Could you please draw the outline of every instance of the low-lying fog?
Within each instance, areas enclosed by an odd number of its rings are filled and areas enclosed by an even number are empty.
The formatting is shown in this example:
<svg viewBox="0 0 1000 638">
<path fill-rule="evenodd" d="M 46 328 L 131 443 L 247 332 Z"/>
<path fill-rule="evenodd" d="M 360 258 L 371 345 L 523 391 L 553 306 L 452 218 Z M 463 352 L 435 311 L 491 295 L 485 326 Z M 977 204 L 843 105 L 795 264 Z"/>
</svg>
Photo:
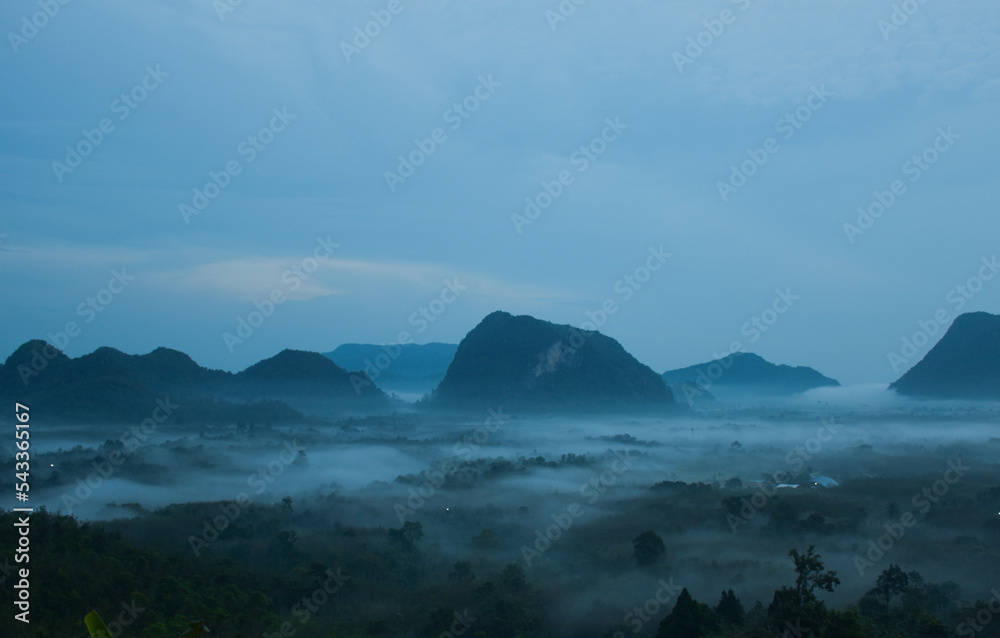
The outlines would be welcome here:
<svg viewBox="0 0 1000 638">
<path fill-rule="evenodd" d="M 290 496 L 295 511 L 320 510 L 345 526 L 399 528 L 404 520 L 421 522 L 425 541 L 446 563 L 487 555 L 499 564 L 520 563 L 531 579 L 557 583 L 568 593 L 559 603 L 567 618 L 586 619 L 588 614 L 613 617 L 654 595 L 658 575 L 622 571 L 630 565 L 633 537 L 650 528 L 665 539 L 667 574 L 699 599 L 714 605 L 721 590 L 732 587 L 748 607 L 794 579 L 788 550 L 814 544 L 843 583 L 828 599 L 832 604 L 855 602 L 891 562 L 921 573 L 927 581 L 956 581 L 967 599 L 983 598 L 997 583 L 1000 506 L 988 488 L 1000 485 L 1000 437 L 997 405 L 906 402 L 877 387 L 820 390 L 767 406 L 750 403 L 672 418 L 563 418 L 508 415 L 501 406 L 470 419 L 405 411 L 376 417 L 311 422 L 289 427 L 225 424 L 185 431 L 167 421 L 151 432 L 110 428 L 97 437 L 91 429 L 70 425 L 33 428 L 32 504 L 87 519 L 130 517 L 174 503 L 235 500 L 242 492 L 255 503 L 273 503 Z M 870 545 L 907 511 L 918 521 L 869 568 L 859 569 L 856 556 L 866 557 Z M 773 483 L 801 483 L 822 475 L 840 483 L 834 487 L 775 487 Z M 474 543 L 485 528 L 495 532 L 495 543 Z M 548 529 L 553 541 L 539 541 Z"/>
</svg>

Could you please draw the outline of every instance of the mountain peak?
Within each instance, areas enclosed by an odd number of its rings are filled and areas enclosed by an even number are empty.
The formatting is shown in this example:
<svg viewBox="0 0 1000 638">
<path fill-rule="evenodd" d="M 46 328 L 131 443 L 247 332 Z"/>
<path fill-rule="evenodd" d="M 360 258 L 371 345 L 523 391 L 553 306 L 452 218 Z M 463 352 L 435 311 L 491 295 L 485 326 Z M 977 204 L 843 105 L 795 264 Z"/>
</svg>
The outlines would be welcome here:
<svg viewBox="0 0 1000 638">
<path fill-rule="evenodd" d="M 1000 316 L 982 312 L 960 314 L 939 341 L 920 361 L 889 387 L 900 394 L 944 398 L 1000 399 Z"/>
<path fill-rule="evenodd" d="M 342 378 L 347 376 L 348 372 L 322 354 L 301 350 L 285 349 L 272 357 L 261 361 L 240 372 L 237 376 L 252 380 L 269 380 L 280 379 L 284 380 L 311 379 L 326 377 Z"/>
<path fill-rule="evenodd" d="M 444 379 L 430 398 L 430 406 L 451 408 L 503 408 L 536 410 L 565 409 L 576 411 L 583 409 L 644 409 L 674 406 L 672 393 L 653 371 L 636 360 L 613 339 L 597 332 L 582 331 L 568 325 L 558 325 L 526 315 L 515 316 L 498 310 L 488 315 L 461 341 Z"/>
<path fill-rule="evenodd" d="M 819 387 L 840 386 L 839 382 L 823 375 L 810 367 L 775 364 L 754 353 L 735 352 L 730 356 L 700 364 L 665 372 L 661 377 L 670 385 L 693 383 L 700 387 L 714 386 L 752 389 L 767 394 L 795 394 Z"/>
</svg>

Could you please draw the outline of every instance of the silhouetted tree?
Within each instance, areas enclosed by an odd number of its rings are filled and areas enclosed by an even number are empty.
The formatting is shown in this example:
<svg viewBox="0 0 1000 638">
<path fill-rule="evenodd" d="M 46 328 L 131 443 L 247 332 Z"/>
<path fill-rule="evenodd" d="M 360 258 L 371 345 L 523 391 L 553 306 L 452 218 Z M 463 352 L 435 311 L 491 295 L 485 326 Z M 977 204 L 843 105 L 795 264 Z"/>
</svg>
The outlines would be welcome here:
<svg viewBox="0 0 1000 638">
<path fill-rule="evenodd" d="M 738 625 L 744 622 L 745 611 L 741 603 L 731 588 L 727 591 L 723 591 L 719 602 L 715 609 L 715 611 L 720 620 L 726 623 Z"/>
<path fill-rule="evenodd" d="M 501 585 L 510 590 L 517 591 L 526 587 L 526 576 L 522 567 L 515 563 L 508 563 L 500 575 L 500 581 Z"/>
<path fill-rule="evenodd" d="M 475 580 L 475 573 L 472 569 L 471 561 L 459 561 L 454 563 L 452 571 L 448 577 L 450 581 L 461 583 L 469 583 Z"/>
<path fill-rule="evenodd" d="M 693 599 L 693 598 L 685 587 L 680 594 L 672 611 L 660 623 L 656 634 L 657 638 L 701 638 L 709 635 L 719 629 L 719 623 L 713 611 L 708 606 Z"/>
<path fill-rule="evenodd" d="M 406 521 L 401 528 L 392 528 L 388 530 L 388 535 L 391 541 L 395 542 L 407 549 L 412 549 L 417 541 L 423 537 L 422 524 L 418 522 Z"/>
<path fill-rule="evenodd" d="M 835 571 L 829 570 L 824 572 L 824 566 L 819 555 L 814 552 L 814 546 L 810 545 L 805 555 L 801 555 L 796 549 L 790 550 L 790 554 L 793 558 L 797 575 L 796 582 L 796 592 L 799 605 L 802 606 L 818 601 L 814 592 L 817 588 L 832 592 L 835 586 L 841 583 Z"/>
<path fill-rule="evenodd" d="M 825 623 L 827 612 L 822 602 L 817 599 L 815 590 L 820 589 L 832 592 L 835 586 L 841 583 L 835 571 L 824 571 L 824 565 L 819 555 L 814 552 L 814 546 L 810 546 L 805 554 L 801 554 L 795 549 L 790 550 L 789 555 L 793 558 L 796 575 L 795 587 L 783 587 L 775 592 L 773 599 L 768 608 L 768 619 L 773 627 L 784 628 L 788 625 L 818 634 Z"/>
<path fill-rule="evenodd" d="M 483 529 L 480 533 L 472 538 L 472 542 L 474 546 L 480 549 L 493 549 L 497 547 L 499 543 L 496 534 L 490 529 Z"/>
<path fill-rule="evenodd" d="M 875 594 L 883 603 L 887 612 L 893 596 L 903 593 L 909 584 L 909 577 L 901 569 L 898 565 L 890 564 L 889 568 L 883 571 L 877 579 L 875 588 L 868 593 Z"/>
<path fill-rule="evenodd" d="M 654 565 L 660 562 L 665 555 L 666 549 L 662 538 L 652 530 L 647 530 L 636 537 L 632 540 L 634 551 L 634 557 L 637 563 L 641 567 Z"/>
</svg>

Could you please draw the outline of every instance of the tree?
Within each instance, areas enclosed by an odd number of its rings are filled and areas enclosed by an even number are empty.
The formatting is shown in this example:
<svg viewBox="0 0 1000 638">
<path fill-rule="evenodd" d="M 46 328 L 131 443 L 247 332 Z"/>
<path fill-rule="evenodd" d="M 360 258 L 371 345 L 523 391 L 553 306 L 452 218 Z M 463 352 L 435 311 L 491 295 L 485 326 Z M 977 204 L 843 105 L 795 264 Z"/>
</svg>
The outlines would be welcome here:
<svg viewBox="0 0 1000 638">
<path fill-rule="evenodd" d="M 743 623 L 745 615 L 744 609 L 741 603 L 731 588 L 727 591 L 723 591 L 719 602 L 715 609 L 715 611 L 720 620 L 729 624 L 739 625 Z"/>
<path fill-rule="evenodd" d="M 469 583 L 475 580 L 476 575 L 472 568 L 471 562 L 467 561 L 459 561 L 454 563 L 452 572 L 448 576 L 449 580 L 458 583 Z"/>
<path fill-rule="evenodd" d="M 515 563 L 508 563 L 501 573 L 499 578 L 501 585 L 512 591 L 517 591 L 523 589 L 526 585 L 526 575 L 522 567 Z"/>
<path fill-rule="evenodd" d="M 662 538 L 652 530 L 647 530 L 636 537 L 632 540 L 634 551 L 634 557 L 638 565 L 642 567 L 654 565 L 660 562 L 665 555 L 666 549 Z"/>
<path fill-rule="evenodd" d="M 719 629 L 719 623 L 713 611 L 708 606 L 693 599 L 693 598 L 685 587 L 678 597 L 673 610 L 659 623 L 656 638 L 701 638 L 709 635 Z"/>
<path fill-rule="evenodd" d="M 818 601 L 814 592 L 817 588 L 832 592 L 835 586 L 841 583 L 833 570 L 823 571 L 824 567 L 819 555 L 814 553 L 814 546 L 810 545 L 805 555 L 801 555 L 796 549 L 790 550 L 790 554 L 793 558 L 797 575 L 796 582 L 796 593 L 799 606 L 804 606 Z"/>
<path fill-rule="evenodd" d="M 832 611 L 828 620 L 823 634 L 823 638 L 866 638 L 868 634 L 866 634 L 857 613 L 852 610 L 842 612 Z"/>
<path fill-rule="evenodd" d="M 480 533 L 471 539 L 474 546 L 483 550 L 495 549 L 499 544 L 498 538 L 493 530 L 489 529 L 483 529 Z"/>
<path fill-rule="evenodd" d="M 898 565 L 890 564 L 889 568 L 883 571 L 877 579 L 875 588 L 868 593 L 873 594 L 879 598 L 883 603 L 886 611 L 888 611 L 892 597 L 905 591 L 909 584 L 909 577 L 901 569 Z"/>
<path fill-rule="evenodd" d="M 391 541 L 395 542 L 407 549 L 412 549 L 417 541 L 423 537 L 422 524 L 418 522 L 406 521 L 401 528 L 392 528 L 388 530 L 388 535 Z"/>
<path fill-rule="evenodd" d="M 796 579 L 794 587 L 783 587 L 775 592 L 773 599 L 768 608 L 768 619 L 772 626 L 781 627 L 791 624 L 797 627 L 801 625 L 804 629 L 818 634 L 826 619 L 827 612 L 823 603 L 816 598 L 815 589 L 833 591 L 834 587 L 841 583 L 835 571 L 824 571 L 824 565 L 819 555 L 814 552 L 814 546 L 810 546 L 805 554 L 801 554 L 794 548 L 789 553 L 795 565 Z"/>
</svg>

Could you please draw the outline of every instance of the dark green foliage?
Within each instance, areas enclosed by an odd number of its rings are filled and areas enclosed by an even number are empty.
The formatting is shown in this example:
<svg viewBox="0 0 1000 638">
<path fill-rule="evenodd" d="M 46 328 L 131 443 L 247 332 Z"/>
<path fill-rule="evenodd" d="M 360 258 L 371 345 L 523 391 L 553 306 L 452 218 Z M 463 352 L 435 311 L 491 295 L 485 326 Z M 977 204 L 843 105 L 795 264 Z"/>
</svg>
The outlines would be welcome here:
<svg viewBox="0 0 1000 638">
<path fill-rule="evenodd" d="M 467 561 L 458 561 L 453 566 L 452 572 L 450 573 L 448 577 L 450 581 L 458 583 L 470 583 L 474 581 L 476 576 L 472 568 L 471 562 Z"/>
<path fill-rule="evenodd" d="M 655 565 L 661 562 L 665 556 L 666 550 L 665 545 L 662 538 L 652 530 L 647 530 L 636 537 L 632 540 L 633 548 L 633 556 L 638 566 L 643 567 Z"/>
<path fill-rule="evenodd" d="M 525 588 L 527 584 L 525 572 L 520 565 L 513 563 L 508 563 L 501 573 L 499 578 L 501 586 L 507 590 L 514 592 L 521 591 Z"/>
<path fill-rule="evenodd" d="M 888 610 L 893 597 L 904 592 L 909 584 L 909 577 L 896 565 L 890 564 L 889 568 L 882 572 L 877 579 L 875 588 L 869 593 L 873 593 L 881 599 L 885 606 L 886 610 Z"/>
<path fill-rule="evenodd" d="M 822 601 L 817 599 L 816 590 L 832 591 L 840 582 L 834 571 L 824 571 L 824 565 L 819 555 L 814 552 L 814 546 L 810 546 L 805 554 L 800 554 L 797 549 L 790 550 L 789 554 L 793 560 L 796 574 L 795 587 L 783 587 L 775 592 L 771 603 L 768 608 L 768 619 L 772 626 L 779 627 L 790 626 L 800 627 L 818 634 L 827 620 L 828 613 Z"/>
<path fill-rule="evenodd" d="M 388 535 L 390 540 L 409 550 L 414 548 L 416 542 L 423 537 L 423 532 L 422 525 L 418 522 L 406 521 L 401 528 L 393 528 L 388 531 Z"/>
<path fill-rule="evenodd" d="M 92 610 L 98 611 L 110 628 L 121 617 L 129 622 L 122 638 L 176 638 L 191 629 L 191 622 L 201 619 L 218 635 L 259 635 L 275 623 L 271 600 L 257 577 L 247 570 L 220 561 L 202 560 L 166 554 L 154 549 L 138 547 L 97 526 L 79 523 L 73 518 L 50 514 L 43 510 L 32 514 L 30 521 L 31 554 L 29 563 L 32 595 L 32 635 L 57 637 L 85 635 L 84 618 Z M 14 566 L 15 514 L 3 513 L 0 517 L 0 561 L 7 560 Z M 0 615 L 0 636 L 16 636 L 11 612 Z"/>
<path fill-rule="evenodd" d="M 693 599 L 685 587 L 678 598 L 673 610 L 660 623 L 656 634 L 657 638 L 700 638 L 709 636 L 719 628 L 719 621 L 714 612 L 708 606 Z"/>
<path fill-rule="evenodd" d="M 476 548 L 485 550 L 494 549 L 499 545 L 496 534 L 490 529 L 485 529 L 471 539 L 473 544 Z"/>
<path fill-rule="evenodd" d="M 858 605 L 861 616 L 872 632 L 879 631 L 876 635 L 891 638 L 897 635 L 932 637 L 949 635 L 938 617 L 952 616 L 952 601 L 957 597 L 958 589 L 954 583 L 931 584 L 925 582 L 918 572 L 905 573 L 898 565 L 891 565 L 878 576 L 875 587 L 867 592 Z"/>
<path fill-rule="evenodd" d="M 716 614 L 721 622 L 738 625 L 743 623 L 745 615 L 743 606 L 731 588 L 727 591 L 723 591 L 719 602 L 715 609 Z"/>
</svg>

